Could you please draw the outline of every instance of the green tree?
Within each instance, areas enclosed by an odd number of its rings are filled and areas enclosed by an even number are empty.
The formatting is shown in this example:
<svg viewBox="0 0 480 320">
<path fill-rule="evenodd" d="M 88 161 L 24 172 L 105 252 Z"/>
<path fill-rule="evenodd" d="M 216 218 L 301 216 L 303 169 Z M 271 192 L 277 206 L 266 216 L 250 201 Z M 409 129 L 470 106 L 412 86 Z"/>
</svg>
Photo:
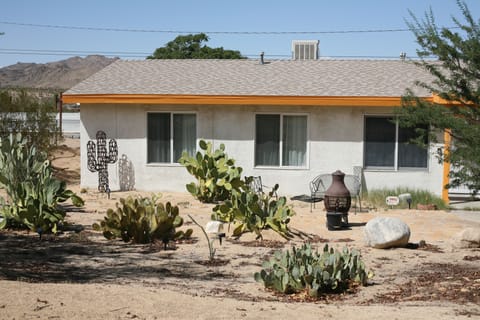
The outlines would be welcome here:
<svg viewBox="0 0 480 320">
<path fill-rule="evenodd" d="M 239 51 L 233 50 L 226 50 L 222 47 L 214 48 L 209 47 L 203 44 L 209 40 L 208 36 L 202 32 L 198 34 L 193 34 L 177 36 L 174 40 L 169 42 L 163 47 L 157 48 L 152 55 L 147 57 L 147 59 L 240 59 L 244 58 Z"/>
<path fill-rule="evenodd" d="M 452 19 L 457 28 L 437 27 L 432 10 L 426 13 L 424 19 L 420 20 L 410 11 L 412 21 L 407 22 L 421 48 L 416 52 L 421 59 L 415 63 L 431 74 L 433 80 L 429 82 L 417 82 L 418 86 L 425 88 L 446 102 L 441 104 L 423 100 L 415 96 L 412 90 L 408 90 L 403 99 L 402 108 L 398 109 L 401 126 L 419 128 L 428 124 L 430 131 L 417 129 L 420 136 L 418 142 L 423 141 L 427 134 L 431 143 L 438 142 L 439 132 L 445 132 L 451 135 L 452 142 L 445 150 L 438 150 L 438 158 L 440 162 L 449 162 L 454 170 L 450 171 L 450 182 L 447 188 L 465 185 L 475 194 L 480 190 L 480 62 L 480 23 L 473 18 L 465 2 L 457 0 L 457 4 L 464 17 L 463 22 L 456 18 Z M 432 60 L 432 56 L 438 59 Z"/>
<path fill-rule="evenodd" d="M 0 90 L 0 137 L 7 137 L 11 133 L 13 134 L 20 133 L 26 138 L 29 146 L 35 146 L 36 149 L 46 153 L 53 147 L 58 129 L 56 123 L 56 106 L 53 99 L 50 101 L 44 101 L 33 96 L 25 90 L 12 90 Z"/>
</svg>

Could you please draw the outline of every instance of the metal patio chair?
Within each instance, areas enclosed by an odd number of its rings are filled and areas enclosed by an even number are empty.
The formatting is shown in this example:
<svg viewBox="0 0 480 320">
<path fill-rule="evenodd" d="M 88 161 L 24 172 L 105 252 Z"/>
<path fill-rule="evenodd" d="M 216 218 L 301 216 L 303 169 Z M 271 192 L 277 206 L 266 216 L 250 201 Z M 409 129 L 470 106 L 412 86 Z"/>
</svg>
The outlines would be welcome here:
<svg viewBox="0 0 480 320">
<path fill-rule="evenodd" d="M 272 189 L 274 188 L 264 185 L 263 185 L 261 176 L 251 176 L 250 186 L 251 190 L 258 194 L 263 194 L 265 193 L 264 188 Z M 274 195 L 278 200 L 278 196 L 276 190 L 274 193 Z"/>
<path fill-rule="evenodd" d="M 360 209 L 360 213 L 361 211 L 361 199 L 360 195 L 361 191 L 361 181 L 358 176 L 347 174 L 349 175 L 345 175 L 344 180 L 345 185 L 349 191 L 351 196 L 351 197 L 355 199 L 355 213 L 357 213 L 357 208 L 359 205 Z"/>
<path fill-rule="evenodd" d="M 316 177 L 310 182 L 310 193 L 311 191 L 310 200 L 311 205 L 310 208 L 311 213 L 314 207 L 315 209 L 315 205 L 316 201 L 318 201 L 323 200 L 325 193 L 325 192 L 331 184 L 332 182 L 332 175 L 330 174 L 321 174 Z"/>
</svg>

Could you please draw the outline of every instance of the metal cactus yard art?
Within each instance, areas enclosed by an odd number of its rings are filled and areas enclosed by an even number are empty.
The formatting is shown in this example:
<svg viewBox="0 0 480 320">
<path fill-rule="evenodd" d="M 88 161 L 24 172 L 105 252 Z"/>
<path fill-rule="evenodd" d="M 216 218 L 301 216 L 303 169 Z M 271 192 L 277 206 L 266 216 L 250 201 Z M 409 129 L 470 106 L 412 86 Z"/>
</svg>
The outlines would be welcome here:
<svg viewBox="0 0 480 320">
<path fill-rule="evenodd" d="M 106 134 L 102 131 L 98 131 L 96 135 L 97 144 L 91 140 L 87 142 L 87 153 L 88 159 L 87 165 L 88 169 L 92 172 L 98 172 L 98 190 L 101 192 L 106 192 L 110 198 L 110 192 L 108 176 L 108 164 L 112 164 L 116 162 L 118 157 L 118 149 L 116 141 L 112 138 L 108 143 L 108 153 L 107 150 Z"/>
</svg>

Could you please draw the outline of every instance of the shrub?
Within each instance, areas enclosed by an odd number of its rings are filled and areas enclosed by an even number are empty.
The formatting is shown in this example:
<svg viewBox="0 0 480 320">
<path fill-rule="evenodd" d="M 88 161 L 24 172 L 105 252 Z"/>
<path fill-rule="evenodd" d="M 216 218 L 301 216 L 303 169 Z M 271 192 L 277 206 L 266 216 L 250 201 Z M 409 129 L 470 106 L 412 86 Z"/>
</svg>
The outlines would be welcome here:
<svg viewBox="0 0 480 320">
<path fill-rule="evenodd" d="M 235 190 L 232 191 L 231 199 L 227 200 L 223 203 L 218 205 L 213 208 L 214 213 L 211 219 L 236 224 L 232 235 L 239 236 L 245 232 L 255 232 L 258 238 L 262 238 L 261 230 L 269 228 L 276 232 L 287 239 L 292 237 L 288 227 L 291 218 L 295 213 L 291 207 L 286 204 L 286 197 L 281 197 L 277 199 L 274 195 L 278 189 L 278 183 L 269 194 L 259 194 L 246 187 L 239 191 Z"/>
<path fill-rule="evenodd" d="M 166 247 L 169 241 L 181 239 L 190 237 L 193 231 L 191 228 L 185 231 L 176 231 L 177 228 L 183 225 L 183 218 L 179 216 L 179 211 L 178 206 L 172 206 L 170 202 L 164 204 L 158 201 L 158 197 L 153 194 L 150 198 L 146 197 L 129 197 L 120 199 L 120 205 L 116 202 L 116 209 L 108 209 L 104 220 L 99 223 L 93 223 L 93 230 L 102 231 L 105 238 L 109 239 L 121 238 L 124 242 L 143 243 L 150 243 L 157 239 L 162 241 Z"/>
<path fill-rule="evenodd" d="M 331 248 L 326 244 L 323 249 L 322 253 L 313 250 L 308 242 L 298 249 L 294 246 L 291 251 L 277 251 L 269 261 L 264 262 L 262 270 L 254 275 L 256 281 L 264 284 L 266 288 L 270 288 L 283 293 L 289 294 L 298 292 L 305 289 L 311 297 L 316 297 L 323 293 L 330 292 L 340 292 L 345 290 L 353 283 L 357 283 L 361 285 L 366 285 L 369 278 L 373 277 L 373 273 L 365 271 L 365 266 L 360 257 L 360 253 L 356 250 L 345 247 L 341 253 Z"/>
<path fill-rule="evenodd" d="M 387 196 L 397 196 L 406 193 L 410 193 L 412 197 L 412 202 L 411 207 L 416 208 L 418 204 L 433 204 L 439 209 L 444 210 L 448 208 L 445 202 L 439 197 L 426 190 L 415 189 L 411 189 L 403 187 L 399 187 L 395 189 L 377 189 L 369 190 L 364 199 L 372 206 L 376 208 L 388 208 L 385 201 Z M 408 208 L 408 204 L 406 202 L 402 202 L 394 208 Z"/>
<path fill-rule="evenodd" d="M 234 165 L 235 161 L 229 158 L 225 152 L 225 147 L 222 143 L 219 149 L 212 151 L 212 144 L 203 140 L 199 140 L 199 145 L 203 153 L 197 152 L 195 157 L 189 156 L 185 151 L 179 161 L 179 163 L 186 167 L 187 171 L 197 179 L 197 183 L 192 182 L 186 186 L 187 190 L 196 198 L 200 201 L 206 203 L 214 203 L 219 201 L 223 201 L 230 198 L 232 190 L 238 190 L 243 184 L 241 178 L 242 168 Z"/>
<path fill-rule="evenodd" d="M 5 189 L 8 196 L 8 201 L 0 197 L 0 215 L 4 218 L 0 223 L 0 228 L 11 226 L 27 228 L 40 234 L 50 232 L 56 233 L 59 225 L 65 218 L 66 212 L 57 204 L 70 199 L 75 206 L 83 206 L 83 200 L 70 190 L 66 189 L 66 182 L 54 179 L 51 165 L 47 158 L 46 153 L 40 152 L 33 146 L 28 147 L 26 140 L 19 134 L 11 135 L 7 138 L 0 138 L 0 183 Z"/>
<path fill-rule="evenodd" d="M 52 90 L 5 89 L 0 91 L 0 108 L 2 112 L 0 112 L 0 137 L 7 138 L 10 133 L 13 134 L 21 133 L 25 139 L 28 147 L 35 146 L 37 150 L 48 152 L 54 146 L 55 138 L 61 134 L 56 122 L 56 104 L 54 99 Z M 49 98 L 40 98 L 41 96 Z"/>
</svg>

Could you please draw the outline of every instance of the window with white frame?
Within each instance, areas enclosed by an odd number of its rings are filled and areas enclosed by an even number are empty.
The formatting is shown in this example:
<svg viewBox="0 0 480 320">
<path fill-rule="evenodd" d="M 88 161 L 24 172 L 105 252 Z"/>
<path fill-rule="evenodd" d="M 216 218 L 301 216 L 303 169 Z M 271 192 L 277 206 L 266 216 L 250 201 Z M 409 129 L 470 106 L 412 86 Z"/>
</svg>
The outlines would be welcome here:
<svg viewBox="0 0 480 320">
<path fill-rule="evenodd" d="M 365 168 L 369 169 L 389 169 L 393 170 L 410 169 L 427 168 L 428 160 L 428 153 L 427 149 L 420 147 L 410 141 L 418 136 L 414 128 L 404 128 L 400 127 L 393 117 L 370 116 L 365 118 Z"/>
<path fill-rule="evenodd" d="M 196 115 L 189 113 L 182 114 L 172 113 L 147 113 L 147 163 L 176 163 L 184 151 L 188 152 L 190 155 L 194 155 L 196 150 Z"/>
<path fill-rule="evenodd" d="M 303 115 L 256 114 L 256 121 L 255 158 L 255 166 L 275 166 L 306 167 L 307 151 L 307 116 Z"/>
</svg>

